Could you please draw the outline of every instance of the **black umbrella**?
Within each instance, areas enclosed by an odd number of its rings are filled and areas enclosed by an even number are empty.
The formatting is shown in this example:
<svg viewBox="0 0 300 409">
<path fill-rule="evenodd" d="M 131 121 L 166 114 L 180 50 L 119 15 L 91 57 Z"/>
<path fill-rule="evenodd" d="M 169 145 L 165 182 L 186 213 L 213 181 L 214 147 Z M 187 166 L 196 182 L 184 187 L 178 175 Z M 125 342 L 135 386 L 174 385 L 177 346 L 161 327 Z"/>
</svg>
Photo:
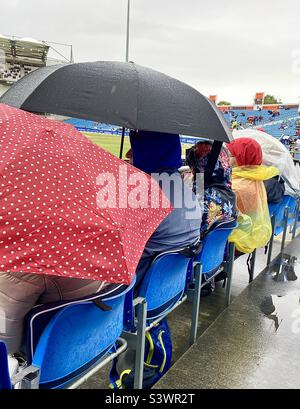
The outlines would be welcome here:
<svg viewBox="0 0 300 409">
<path fill-rule="evenodd" d="M 205 96 L 186 84 L 154 70 L 133 63 L 115 62 L 93 62 L 50 66 L 36 70 L 19 81 L 14 85 L 0 98 L 0 102 L 27 111 L 41 113 L 49 113 L 113 124 L 126 128 L 202 137 L 226 143 L 232 139 L 231 134 L 222 116 L 218 110 Z"/>
</svg>

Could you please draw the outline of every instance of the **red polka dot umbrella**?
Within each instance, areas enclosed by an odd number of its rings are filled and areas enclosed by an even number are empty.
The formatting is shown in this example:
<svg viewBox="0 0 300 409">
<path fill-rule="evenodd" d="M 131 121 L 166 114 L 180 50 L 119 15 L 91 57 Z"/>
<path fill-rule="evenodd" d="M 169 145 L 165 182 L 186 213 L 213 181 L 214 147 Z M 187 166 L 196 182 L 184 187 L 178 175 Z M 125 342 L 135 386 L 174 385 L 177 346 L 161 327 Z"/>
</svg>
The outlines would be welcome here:
<svg viewBox="0 0 300 409">
<path fill-rule="evenodd" d="M 146 243 L 159 224 L 171 211 L 171 206 L 158 188 L 150 190 L 152 184 L 150 177 L 115 157 L 92 143 L 82 134 L 78 132 L 71 126 L 0 104 L 0 271 L 33 273 L 129 284 L 134 276 L 135 270 Z M 151 206 L 152 190 L 155 190 L 157 206 Z M 131 184 L 125 182 L 129 180 L 135 181 Z"/>
</svg>

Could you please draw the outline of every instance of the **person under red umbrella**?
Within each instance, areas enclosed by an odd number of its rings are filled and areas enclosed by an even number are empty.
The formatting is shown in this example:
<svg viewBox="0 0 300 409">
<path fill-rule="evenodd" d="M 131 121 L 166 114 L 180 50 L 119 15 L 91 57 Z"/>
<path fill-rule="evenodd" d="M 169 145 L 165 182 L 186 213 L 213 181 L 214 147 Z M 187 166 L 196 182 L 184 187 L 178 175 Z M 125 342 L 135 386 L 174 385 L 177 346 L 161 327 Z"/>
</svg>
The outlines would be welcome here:
<svg viewBox="0 0 300 409">
<path fill-rule="evenodd" d="M 69 125 L 51 120 L 0 104 L 0 336 L 5 343 L 12 354 L 20 349 L 24 318 L 34 305 L 72 299 L 100 292 L 104 294 L 131 283 L 146 243 L 156 229 L 172 210 L 170 203 L 158 188 L 159 197 L 156 209 L 150 206 L 151 178 L 132 166 L 125 163 L 92 143 L 82 134 Z"/>
</svg>

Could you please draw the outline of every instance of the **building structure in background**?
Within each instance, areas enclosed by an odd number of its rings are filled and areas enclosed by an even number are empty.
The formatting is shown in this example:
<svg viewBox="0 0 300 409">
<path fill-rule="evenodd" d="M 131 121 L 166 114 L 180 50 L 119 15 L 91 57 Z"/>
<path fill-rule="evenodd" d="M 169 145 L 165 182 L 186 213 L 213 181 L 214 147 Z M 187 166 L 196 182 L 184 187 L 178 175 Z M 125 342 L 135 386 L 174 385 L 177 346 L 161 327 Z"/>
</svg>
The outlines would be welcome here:
<svg viewBox="0 0 300 409">
<path fill-rule="evenodd" d="M 71 45 L 55 43 L 28 38 L 11 37 L 2 35 L 0 35 L 0 96 L 12 85 L 21 79 L 26 75 L 39 68 L 63 62 L 73 62 L 73 49 Z"/>
</svg>

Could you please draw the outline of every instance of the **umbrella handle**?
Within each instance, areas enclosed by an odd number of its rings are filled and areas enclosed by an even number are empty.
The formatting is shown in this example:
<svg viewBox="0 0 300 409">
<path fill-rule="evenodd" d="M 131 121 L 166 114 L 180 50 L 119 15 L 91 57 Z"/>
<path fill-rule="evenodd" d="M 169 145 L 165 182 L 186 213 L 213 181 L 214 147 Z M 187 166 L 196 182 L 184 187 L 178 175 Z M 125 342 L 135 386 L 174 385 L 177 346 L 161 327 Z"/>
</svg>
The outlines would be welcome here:
<svg viewBox="0 0 300 409">
<path fill-rule="evenodd" d="M 119 158 L 122 159 L 123 157 L 124 144 L 125 138 L 125 129 L 123 126 L 122 131 L 122 135 L 121 142 L 120 151 Z"/>
</svg>

